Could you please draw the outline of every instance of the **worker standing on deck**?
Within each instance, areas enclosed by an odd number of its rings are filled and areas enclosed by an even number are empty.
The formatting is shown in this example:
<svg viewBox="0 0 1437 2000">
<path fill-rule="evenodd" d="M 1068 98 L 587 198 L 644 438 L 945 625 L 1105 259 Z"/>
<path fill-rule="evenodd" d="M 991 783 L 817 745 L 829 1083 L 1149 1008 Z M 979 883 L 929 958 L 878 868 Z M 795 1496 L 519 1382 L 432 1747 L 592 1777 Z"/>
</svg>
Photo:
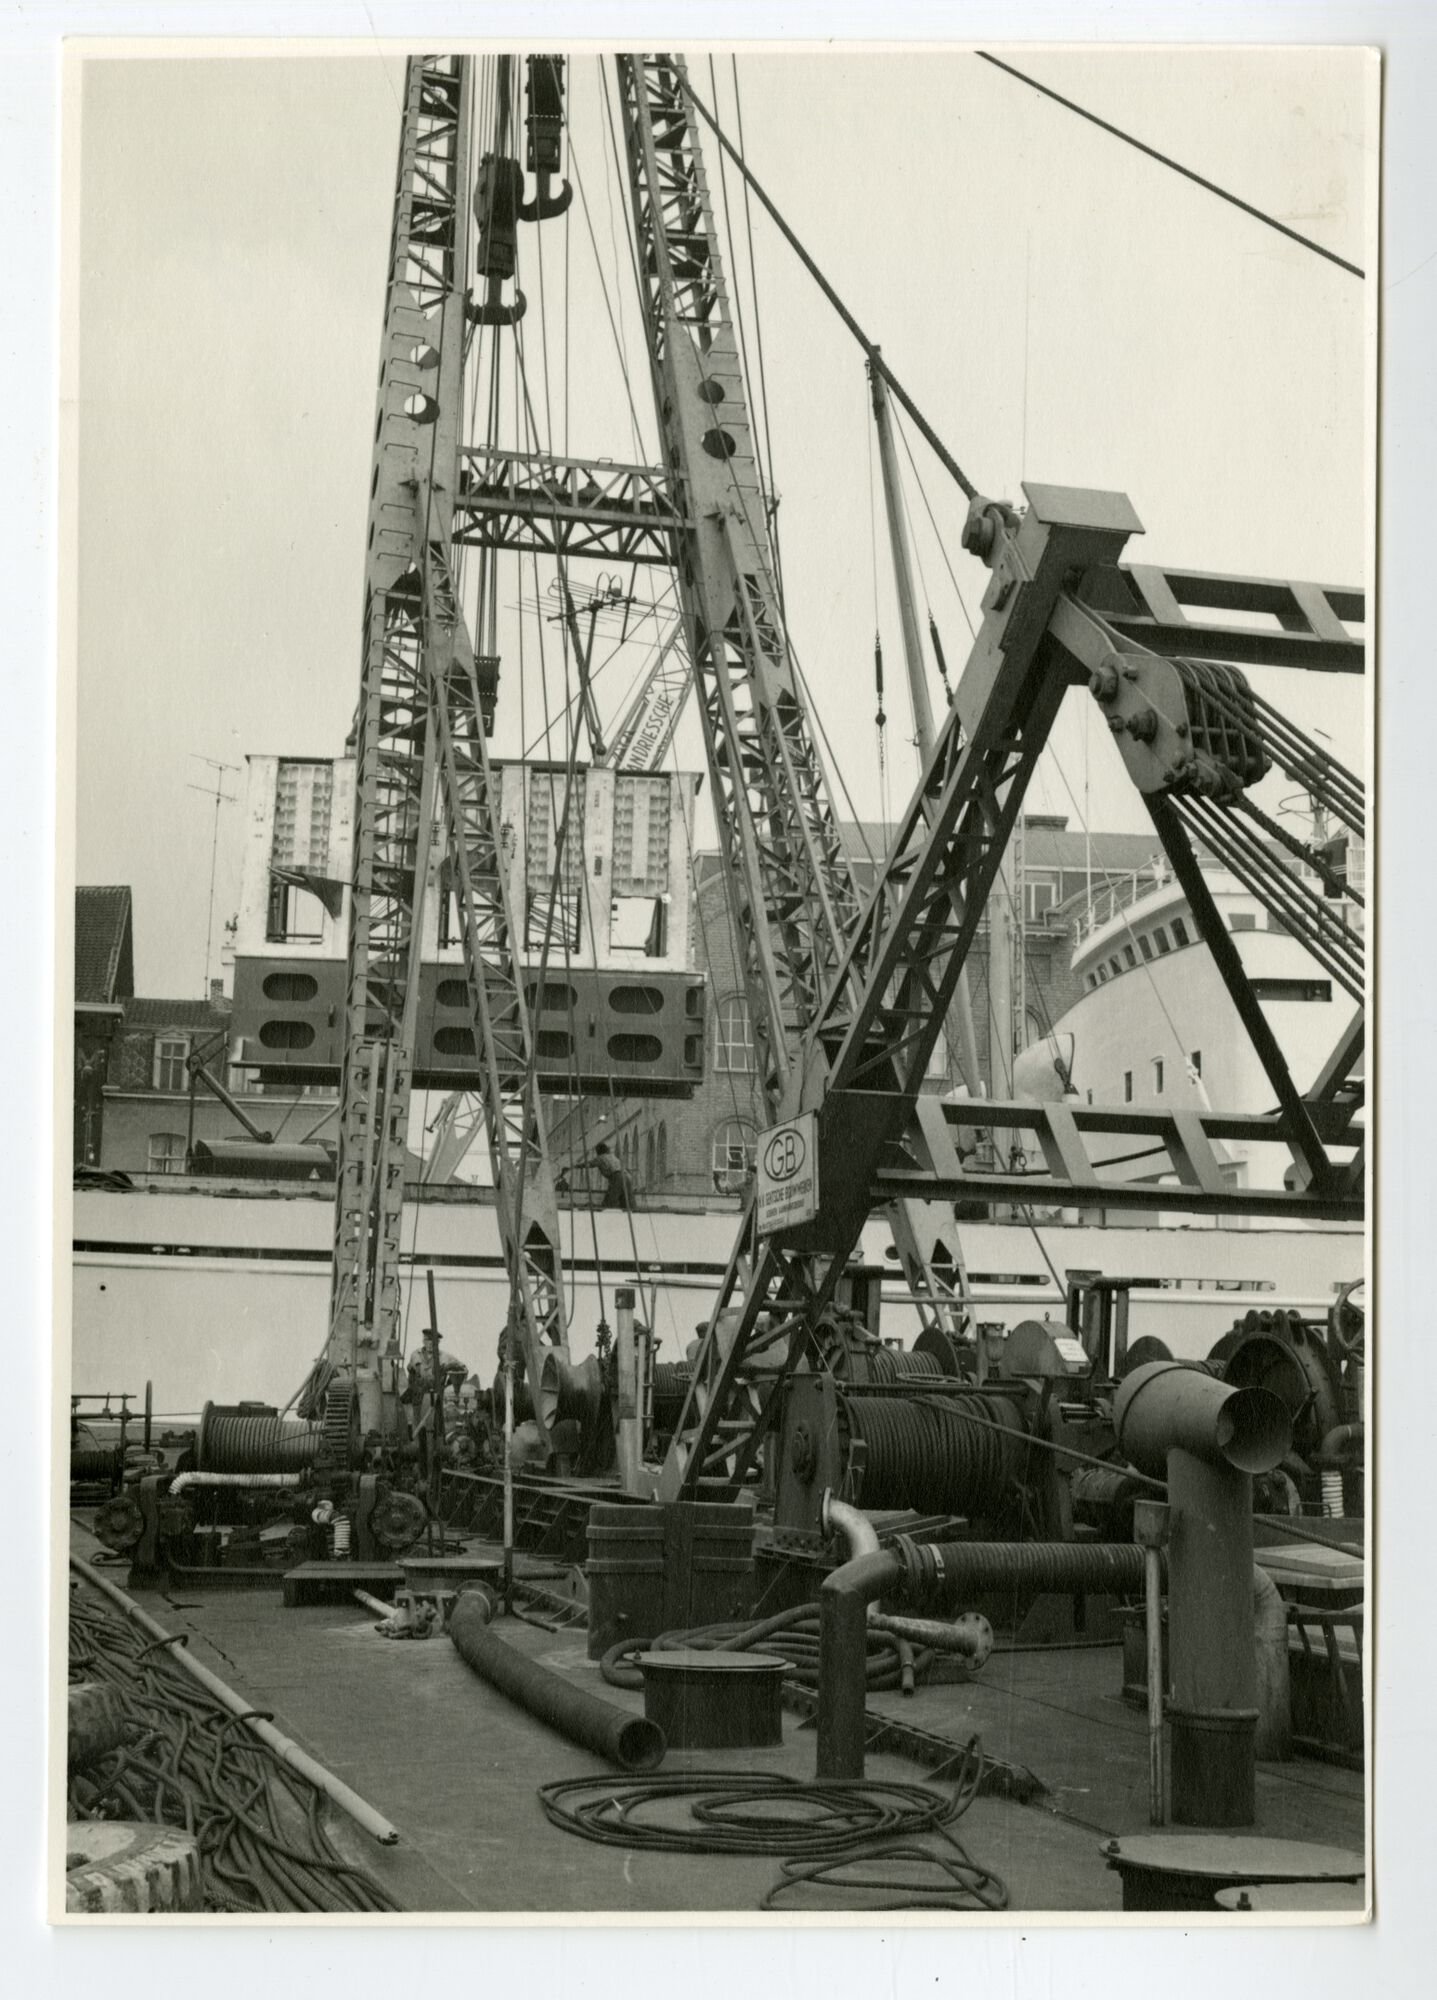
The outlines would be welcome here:
<svg viewBox="0 0 1437 2000">
<path fill-rule="evenodd" d="M 632 1209 L 632 1191 L 626 1170 L 606 1142 L 600 1140 L 592 1157 L 592 1163 L 604 1178 L 605 1184 L 601 1207 L 605 1209 Z"/>
</svg>

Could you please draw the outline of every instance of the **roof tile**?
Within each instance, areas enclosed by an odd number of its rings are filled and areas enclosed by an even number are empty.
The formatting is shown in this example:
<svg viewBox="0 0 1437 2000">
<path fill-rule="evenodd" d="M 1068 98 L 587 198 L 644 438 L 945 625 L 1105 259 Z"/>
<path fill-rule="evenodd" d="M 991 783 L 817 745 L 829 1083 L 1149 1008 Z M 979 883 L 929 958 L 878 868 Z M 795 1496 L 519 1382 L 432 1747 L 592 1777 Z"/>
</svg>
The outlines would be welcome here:
<svg viewBox="0 0 1437 2000">
<path fill-rule="evenodd" d="M 128 886 L 81 886 L 75 891 L 75 1001 L 107 1003 L 130 999 L 134 988 L 132 941 L 131 891 Z"/>
</svg>

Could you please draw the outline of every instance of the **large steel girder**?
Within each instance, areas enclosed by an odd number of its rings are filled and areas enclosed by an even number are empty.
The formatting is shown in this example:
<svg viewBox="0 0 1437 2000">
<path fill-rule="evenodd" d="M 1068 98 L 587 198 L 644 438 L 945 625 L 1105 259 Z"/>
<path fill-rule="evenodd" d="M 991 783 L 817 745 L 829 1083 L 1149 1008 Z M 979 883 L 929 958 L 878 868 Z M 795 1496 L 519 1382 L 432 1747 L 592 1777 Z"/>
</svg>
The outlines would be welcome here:
<svg viewBox="0 0 1437 2000">
<path fill-rule="evenodd" d="M 684 645 L 681 627 L 676 624 L 660 645 L 640 687 L 615 729 L 608 760 L 615 770 L 647 772 L 660 770 L 668 753 L 693 680 L 691 665 Z"/>
<path fill-rule="evenodd" d="M 793 1097 L 792 1045 L 814 1020 L 861 908 L 783 629 L 764 503 L 705 176 L 678 60 L 662 56 L 618 61 L 646 325 L 665 452 L 683 525 L 675 540 L 680 593 L 703 719 L 715 810 L 754 1027 L 761 1085 L 771 1118 Z M 899 1205 L 892 1212 L 900 1255 L 924 1316 L 951 1327 L 961 1322 L 965 1278 L 951 1214 Z M 696 1367 L 690 1403 L 704 1409 L 707 1432 L 738 1422 L 711 1378 L 732 1373 L 706 1341 Z"/>
<path fill-rule="evenodd" d="M 740 914 L 752 1013 L 766 1022 L 770 1089 L 783 1065 L 784 1024 L 808 1021 L 857 909 L 857 896 L 784 637 L 763 495 L 708 190 L 677 58 L 618 59 L 646 325 L 668 467 L 685 527 L 676 539 L 683 616 L 705 716 L 710 773 L 731 882 L 748 908 Z M 779 952 L 766 955 L 758 937 L 771 924 L 778 932 Z"/>
<path fill-rule="evenodd" d="M 328 1359 L 365 1372 L 378 1355 L 396 1346 L 400 1307 L 397 1264 L 410 1075 L 402 1030 L 415 938 L 416 876 L 423 876 L 432 808 L 433 763 L 427 747 L 428 696 L 419 627 L 423 603 L 413 486 L 436 452 L 433 390 L 445 312 L 462 258 L 462 177 L 467 157 L 469 101 L 461 58 L 415 57 L 407 68 L 382 356 L 366 570 L 362 673 L 356 737 L 356 799 Z"/>
<path fill-rule="evenodd" d="M 1359 673 L 1365 670 L 1364 639 L 1349 629 L 1365 621 L 1365 593 L 1359 588 L 1191 571 L 1137 564 L 1120 568 L 1097 566 L 1077 583 L 1076 597 L 1121 635 L 1160 655 Z M 1268 628 L 1257 628 L 1250 622 L 1254 614 L 1273 621 Z M 1218 616 L 1190 617 L 1193 610 Z M 1238 613 L 1236 621 L 1222 615 Z"/>
<path fill-rule="evenodd" d="M 1141 525 L 1124 495 L 1030 484 L 1028 509 L 1016 531 L 1003 533 L 983 605 L 985 616 L 923 776 L 899 827 L 887 861 L 809 1037 L 807 1093 L 864 1087 L 864 1078 L 888 1075 L 915 1098 L 942 1023 L 942 1009 L 902 1031 L 901 1054 L 891 1062 L 889 1009 L 905 1024 L 915 994 L 950 996 L 960 968 L 954 961 L 955 921 L 971 935 L 1001 859 L 994 836 L 1017 816 L 1014 782 L 1033 766 L 1075 666 L 1048 638 L 1048 626 L 1069 574 L 1097 560 L 1110 560 Z"/>
<path fill-rule="evenodd" d="M 570 558 L 592 557 L 615 563 L 672 564 L 674 531 L 683 525 L 668 493 L 666 476 L 660 469 L 624 464 L 610 464 L 472 446 L 462 452 L 454 522 L 455 543 Z"/>
<path fill-rule="evenodd" d="M 714 1320 L 703 1343 L 660 1487 L 662 1495 L 693 1488 L 708 1458 L 721 1454 L 721 1423 L 753 1339 L 775 1310 L 793 1329 L 789 1350 L 795 1359 L 829 1301 L 872 1207 L 883 1199 L 878 1168 L 918 1155 L 930 1172 L 937 1169 L 921 1127 L 912 1132 L 923 1076 L 1030 776 L 1071 676 L 1071 663 L 1047 638 L 1047 621 L 1069 573 L 1096 560 L 1112 560 L 1138 522 L 1123 497 L 1034 488 L 1029 516 L 997 558 L 983 623 L 959 689 L 873 896 L 849 937 L 843 961 L 805 1041 L 800 1106 L 818 1111 L 822 1210 L 815 1223 L 763 1243 L 750 1271 L 731 1264 L 725 1296 L 745 1282 L 743 1300 L 719 1341 Z M 895 1205 L 900 1256 L 910 1272 L 902 1231 L 919 1231 L 934 1209 L 912 1201 Z"/>
<path fill-rule="evenodd" d="M 1315 1125 L 1329 1143 L 1358 1147 L 1357 1156 L 1308 1188 L 1237 1188 L 1227 1180 L 1214 1143 L 1224 1139 L 1294 1148 L 1286 1113 L 1234 1114 L 1192 1109 L 1162 1111 L 1132 1107 L 981 1101 L 946 1103 L 931 1097 L 918 1101 L 918 1121 L 925 1142 L 921 1159 L 908 1144 L 893 1147 L 875 1175 L 878 1192 L 917 1191 L 951 1201 L 1012 1201 L 1015 1178 L 978 1163 L 977 1153 L 958 1144 L 963 1133 L 997 1129 L 1034 1142 L 1043 1167 L 1029 1170 L 1017 1184 L 1024 1200 L 1064 1207 L 1195 1213 L 1219 1216 L 1256 1215 L 1289 1222 L 1361 1222 L 1363 1214 L 1361 1151 L 1364 1134 L 1354 1121 L 1354 1106 L 1344 1103 L 1315 1107 Z M 1111 1173 L 1092 1147 L 1094 1137 L 1117 1141 L 1129 1155 L 1134 1142 L 1153 1159 L 1149 1176 L 1136 1182 Z M 864 1116 L 861 1104 L 849 1115 Z"/>
</svg>

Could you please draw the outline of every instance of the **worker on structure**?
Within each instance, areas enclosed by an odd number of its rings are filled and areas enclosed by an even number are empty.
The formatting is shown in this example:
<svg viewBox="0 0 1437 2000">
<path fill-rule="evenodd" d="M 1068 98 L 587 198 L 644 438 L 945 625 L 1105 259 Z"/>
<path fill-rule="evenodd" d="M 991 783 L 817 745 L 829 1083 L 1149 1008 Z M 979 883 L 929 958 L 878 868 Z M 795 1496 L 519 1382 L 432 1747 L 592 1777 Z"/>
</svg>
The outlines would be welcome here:
<svg viewBox="0 0 1437 2000">
<path fill-rule="evenodd" d="M 605 1209 L 632 1209 L 632 1195 L 628 1175 L 621 1162 L 605 1141 L 599 1141 L 592 1158 L 592 1163 L 604 1178 L 604 1193 L 600 1206 Z"/>
</svg>

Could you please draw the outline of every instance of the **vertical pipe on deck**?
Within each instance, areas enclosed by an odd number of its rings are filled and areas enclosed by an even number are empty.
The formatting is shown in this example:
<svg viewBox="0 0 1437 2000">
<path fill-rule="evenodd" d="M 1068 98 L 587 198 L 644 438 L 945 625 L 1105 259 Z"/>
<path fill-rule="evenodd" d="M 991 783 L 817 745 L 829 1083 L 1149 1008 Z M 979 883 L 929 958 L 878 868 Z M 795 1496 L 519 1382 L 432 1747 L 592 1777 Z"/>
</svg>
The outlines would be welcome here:
<svg viewBox="0 0 1437 2000">
<path fill-rule="evenodd" d="M 634 1316 L 635 1294 L 630 1286 L 616 1289 L 617 1457 L 620 1486 L 627 1494 L 639 1494 L 642 1475 L 642 1423 L 640 1411 L 638 1356 Z"/>
</svg>

